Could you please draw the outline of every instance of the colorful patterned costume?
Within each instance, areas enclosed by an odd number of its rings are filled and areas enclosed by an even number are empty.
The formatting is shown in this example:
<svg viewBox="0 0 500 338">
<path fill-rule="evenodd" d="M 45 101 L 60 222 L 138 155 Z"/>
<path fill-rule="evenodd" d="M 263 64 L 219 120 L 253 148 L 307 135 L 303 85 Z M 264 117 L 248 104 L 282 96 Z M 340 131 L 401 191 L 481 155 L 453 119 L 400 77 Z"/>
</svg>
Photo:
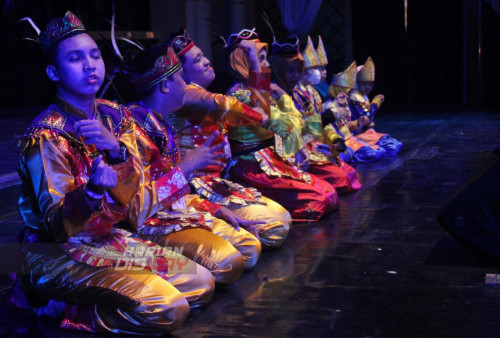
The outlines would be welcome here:
<svg viewBox="0 0 500 338">
<path fill-rule="evenodd" d="M 21 154 L 20 167 L 23 189 L 19 202 L 19 210 L 26 225 L 23 233 L 24 257 L 19 274 L 19 280 L 33 305 L 42 305 L 50 299 L 60 300 L 72 304 L 88 304 L 88 311 L 83 311 L 77 306 L 68 306 L 62 327 L 122 333 L 145 333 L 172 328 L 181 324 L 187 316 L 189 308 L 185 297 L 194 304 L 202 304 L 208 300 L 213 290 L 213 279 L 208 271 L 192 261 L 187 265 L 200 274 L 169 273 L 169 253 L 153 243 L 132 238 L 128 232 L 113 228 L 114 224 L 126 217 L 129 203 L 136 193 L 141 169 L 135 157 L 135 126 L 128 112 L 114 103 L 98 100 L 95 117 L 114 133 L 130 155 L 125 162 L 113 165 L 118 174 L 118 186 L 107 191 L 99 208 L 92 211 L 85 199 L 85 187 L 93 161 L 98 154 L 96 147 L 84 145 L 75 135 L 74 122 L 87 118 L 85 113 L 62 101 L 50 106 L 33 121 L 26 134 L 26 140 Z M 146 253 L 160 253 L 157 257 Z M 188 261 L 184 256 L 183 263 Z"/>
<path fill-rule="evenodd" d="M 299 82 L 293 90 L 293 99 L 296 106 L 301 117 L 305 122 L 305 127 L 303 131 L 303 136 L 307 143 L 307 147 L 311 157 L 308 172 L 313 174 L 325 180 L 335 187 L 339 193 L 346 193 L 361 189 L 361 183 L 358 181 L 356 172 L 353 168 L 338 157 L 328 157 L 318 149 L 326 146 L 322 143 L 323 139 L 323 129 L 321 119 L 321 114 L 323 110 L 322 102 L 319 95 L 312 85 L 305 85 Z M 310 37 L 308 37 L 308 43 L 305 49 L 301 54 L 306 68 L 313 68 L 319 66 L 319 60 L 311 41 Z M 290 57 L 295 59 L 295 54 Z"/>
<path fill-rule="evenodd" d="M 114 103 L 94 99 L 104 73 L 104 62 L 96 51 L 97 45 L 87 33 L 82 23 L 73 13 L 67 12 L 64 17 L 51 20 L 40 36 L 40 45 L 51 63 L 47 67 L 49 78 L 57 80 L 56 88 L 60 98 L 34 119 L 26 133 L 20 158 L 19 171 L 22 182 L 22 193 L 17 204 L 25 225 L 20 237 L 23 243 L 23 258 L 20 264 L 15 290 L 23 290 L 13 294 L 12 301 L 27 306 L 36 306 L 53 311 L 55 304 L 62 304 L 52 315 L 64 317 L 61 327 L 92 331 L 144 334 L 167 331 L 179 326 L 185 319 L 189 311 L 188 301 L 193 305 L 206 304 L 214 289 L 214 279 L 209 271 L 183 256 L 150 242 L 133 238 L 129 232 L 115 227 L 116 222 L 126 219 L 129 204 L 136 194 L 143 168 L 137 158 L 136 129 L 129 111 Z M 118 145 L 120 152 L 113 151 L 113 156 L 97 147 L 95 143 L 105 138 L 115 145 L 104 144 L 104 150 Z M 61 60 L 51 55 L 52 50 L 55 55 L 76 51 L 81 57 Z M 85 112 L 63 100 L 68 96 L 74 104 L 91 103 L 93 108 Z M 61 74 L 70 73 L 70 77 L 55 77 L 55 67 Z M 82 82 L 81 77 L 93 75 Z"/>
<path fill-rule="evenodd" d="M 347 93 L 353 88 L 356 69 L 356 64 L 354 61 L 346 70 L 335 75 L 332 80 L 329 90 L 329 96 L 333 98 L 324 103 L 324 110 L 322 117 L 324 128 L 324 134 L 327 143 L 333 151 L 333 143 L 336 139 L 340 138 L 344 140 L 348 150 L 344 154 L 340 154 L 344 161 L 349 162 L 372 162 L 382 158 L 385 154 L 385 150 L 375 145 L 371 145 L 359 139 L 352 133 L 360 127 L 358 120 L 351 121 L 351 112 L 348 106 L 349 100 Z"/>
<path fill-rule="evenodd" d="M 270 99 L 270 71 L 266 69 L 259 73 L 250 70 L 242 49 L 236 48 L 231 51 L 230 62 L 234 75 L 245 82 L 235 84 L 227 93 L 252 106 L 259 106 L 268 112 L 269 119 L 265 126 L 242 126 L 229 128 L 228 135 L 230 141 L 234 164 L 230 171 L 231 178 L 239 183 L 255 187 L 264 195 L 273 199 L 285 207 L 296 221 L 317 220 L 328 213 L 338 208 L 338 198 L 335 189 L 325 181 L 311 174 L 302 172 L 289 160 L 298 150 L 302 149 L 304 145 L 301 133 L 303 122 L 299 118 L 288 113 L 295 108 L 291 99 L 288 95 L 284 95 L 275 101 Z M 255 39 L 258 48 L 267 48 L 267 44 L 260 43 L 257 34 L 253 33 L 245 38 Z"/>
<path fill-rule="evenodd" d="M 386 150 L 386 156 L 392 156 L 397 154 L 401 151 L 402 143 L 387 134 L 378 133 L 372 128 L 366 128 L 369 127 L 373 127 L 375 115 L 384 100 L 382 95 L 376 95 L 371 103 L 368 97 L 355 88 L 350 91 L 349 96 L 350 98 L 349 103 L 352 119 L 357 119 L 362 116 L 367 116 L 370 120 L 371 124 L 366 127 L 357 129 L 354 133 L 359 139 L 371 145 L 376 145 Z M 373 84 L 375 80 L 375 65 L 371 57 L 369 56 L 364 65 L 359 67 L 356 77 L 357 83 L 364 82 L 369 82 Z"/>
<path fill-rule="evenodd" d="M 183 254 L 211 270 L 217 282 L 227 284 L 232 283 L 240 277 L 244 267 L 251 267 L 255 265 L 260 254 L 261 248 L 259 241 L 245 229 L 238 231 L 224 221 L 213 216 L 221 206 L 195 195 L 189 195 L 189 184 L 177 165 L 182 160 L 175 130 L 156 113 L 140 105 L 129 105 L 133 117 L 140 129 L 137 135 L 138 150 L 145 170 L 144 186 L 153 181 L 156 188 L 146 187 L 141 196 L 136 198 L 136 214 L 141 215 L 134 223 L 139 225 L 138 232 L 142 238 L 152 240 L 163 246 L 176 247 L 183 247 Z M 150 200 L 159 199 L 153 202 L 145 200 L 144 196 L 152 196 Z M 179 180 L 171 180 L 172 176 L 179 177 Z M 162 191 L 169 192 L 164 195 Z"/>
<path fill-rule="evenodd" d="M 135 226 L 142 239 L 152 240 L 163 246 L 181 247 L 185 255 L 211 270 L 218 283 L 231 283 L 237 280 L 245 267 L 251 267 L 256 264 L 261 250 L 260 242 L 246 230 L 237 231 L 234 227 L 220 219 L 212 217 L 222 207 L 195 195 L 188 195 L 190 188 L 187 180 L 179 165 L 181 161 L 181 153 L 175 130 L 166 122 L 162 120 L 161 115 L 146 107 L 144 102 L 128 105 L 138 126 L 136 134 L 138 152 L 144 172 L 140 182 L 140 193 L 136 195 L 131 210 L 131 226 Z M 181 63 L 172 47 L 156 46 L 148 49 L 135 61 L 144 67 L 131 66 L 134 70 L 131 81 L 146 102 L 163 102 L 153 107 L 163 107 L 175 104 L 182 107 L 183 92 L 185 85 L 180 76 Z M 167 82 L 174 91 L 163 91 L 160 86 Z M 169 109 L 163 114 L 171 113 Z"/>
<path fill-rule="evenodd" d="M 249 219 L 266 221 L 265 223 L 256 225 L 260 240 L 263 245 L 270 247 L 280 246 L 288 235 L 291 218 L 289 212 L 277 203 L 264 196 L 254 188 L 246 187 L 228 180 L 221 177 L 226 166 L 212 166 L 196 171 L 190 181 L 191 185 L 199 195 L 214 203 L 226 206 L 242 217 Z M 187 86 L 183 108 L 175 113 L 168 115 L 167 119 L 179 133 L 181 150 L 189 149 L 201 144 L 214 132 L 218 130 L 220 134 L 218 142 L 226 142 L 227 128 L 245 125 L 262 125 L 262 117 L 245 104 L 233 97 L 209 92 L 194 83 Z M 227 146 L 228 158 L 230 158 L 230 150 Z"/>
</svg>

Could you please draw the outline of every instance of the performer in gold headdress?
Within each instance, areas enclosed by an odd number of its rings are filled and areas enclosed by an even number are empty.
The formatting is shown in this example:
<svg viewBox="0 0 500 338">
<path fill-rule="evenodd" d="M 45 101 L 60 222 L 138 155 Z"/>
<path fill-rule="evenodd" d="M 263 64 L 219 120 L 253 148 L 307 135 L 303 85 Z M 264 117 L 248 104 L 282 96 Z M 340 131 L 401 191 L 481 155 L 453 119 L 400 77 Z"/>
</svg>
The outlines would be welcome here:
<svg viewBox="0 0 500 338">
<path fill-rule="evenodd" d="M 261 108 L 252 108 L 231 96 L 209 92 L 206 88 L 214 79 L 215 75 L 209 61 L 198 46 L 197 47 L 186 32 L 174 38 L 171 45 L 180 57 L 184 73 L 184 77 L 187 82 L 185 99 L 182 108 L 170 114 L 165 114 L 167 119 L 179 133 L 181 149 L 184 153 L 198 146 L 215 132 L 219 133 L 213 143 L 224 145 L 224 151 L 220 151 L 224 156 L 216 164 L 194 171 L 190 177 L 190 183 L 199 195 L 210 201 L 228 208 L 241 217 L 254 220 L 260 220 L 261 223 L 253 225 L 256 229 L 260 241 L 266 247 L 276 247 L 281 245 L 288 235 L 291 217 L 288 211 L 279 204 L 264 196 L 254 188 L 244 186 L 222 178 L 231 155 L 231 151 L 227 139 L 227 128 L 246 125 L 261 125 L 267 122 L 268 117 Z"/>
<path fill-rule="evenodd" d="M 333 76 L 328 93 L 331 99 L 325 102 L 322 118 L 326 141 L 331 149 L 332 153 L 343 151 L 339 155 L 347 162 L 372 162 L 379 159 L 384 156 L 385 150 L 377 146 L 372 146 L 357 139 L 352 133 L 369 122 L 368 117 L 361 117 L 356 120 L 352 120 L 349 105 L 349 99 L 348 94 L 354 86 L 356 71 L 356 62 L 354 61 L 347 69 Z M 342 143 L 345 143 L 346 149 L 341 149 Z M 344 140 L 340 144 L 338 140 Z"/>
<path fill-rule="evenodd" d="M 208 301 L 214 289 L 214 281 L 209 271 L 184 257 L 174 254 L 152 242 L 135 239 L 126 231 L 113 227 L 116 223 L 126 218 L 129 204 L 137 192 L 142 168 L 136 156 L 135 125 L 127 109 L 112 102 L 96 99 L 96 94 L 104 79 L 105 67 L 98 46 L 86 32 L 82 22 L 73 14 L 68 11 L 64 17 L 52 20 L 40 36 L 40 43 L 48 61 L 46 71 L 49 78 L 56 86 L 57 100 L 34 119 L 26 133 L 19 164 L 23 188 L 19 203 L 19 211 L 25 223 L 22 239 L 24 256 L 18 276 L 20 285 L 25 292 L 31 305 L 39 308 L 37 313 L 52 312 L 53 316 L 63 315 L 62 327 L 97 332 L 130 333 L 155 333 L 167 331 L 179 326 L 185 319 L 189 311 L 188 300 L 195 306 Z M 176 273 L 170 264 L 180 258 L 188 273 Z"/>
<path fill-rule="evenodd" d="M 298 168 L 304 164 L 303 152 L 304 144 L 301 134 L 303 123 L 289 95 L 282 89 L 270 83 L 270 72 L 267 57 L 268 45 L 260 41 L 254 30 L 246 29 L 229 37 L 226 47 L 229 52 L 229 69 L 236 82 L 228 92 L 249 105 L 261 107 L 271 116 L 264 127 L 256 126 L 244 126 L 229 128 L 228 134 L 235 163 L 230 172 L 232 180 L 258 188 L 266 196 L 275 200 L 289 210 L 294 220 L 317 220 L 339 206 L 336 190 L 325 181 Z M 289 159 L 295 154 L 295 163 Z"/>
<path fill-rule="evenodd" d="M 354 132 L 358 138 L 372 145 L 380 146 L 386 150 L 386 155 L 395 155 L 401 151 L 402 143 L 389 135 L 375 132 L 373 128 L 375 125 L 374 121 L 375 115 L 384 100 L 384 95 L 379 94 L 370 102 L 368 95 L 372 91 L 375 79 L 375 65 L 371 57 L 368 57 L 364 65 L 358 67 L 356 79 L 356 87 L 349 92 L 350 102 L 349 106 L 354 120 L 364 115 L 369 119 L 369 123 Z"/>
<path fill-rule="evenodd" d="M 368 117 L 370 120 L 370 124 L 366 127 L 374 127 L 374 118 L 375 114 L 379 109 L 384 100 L 384 95 L 380 94 L 375 96 L 371 103 L 367 95 L 372 91 L 375 79 L 375 65 L 371 57 L 369 56 L 363 65 L 357 67 L 356 83 L 354 88 L 351 90 L 350 95 L 352 111 L 353 118 L 356 119 L 363 115 Z"/>
<path fill-rule="evenodd" d="M 310 38 L 308 36 L 308 42 L 304 50 L 301 55 L 304 61 L 304 71 L 299 81 L 293 89 L 293 100 L 305 123 L 303 134 L 310 156 L 310 163 L 307 171 L 325 180 L 335 187 L 339 193 L 346 193 L 361 189 L 361 185 L 357 178 L 356 170 L 343 161 L 337 156 L 328 156 L 323 152 L 319 150 L 322 146 L 325 149 L 326 145 L 322 144 L 323 140 L 323 129 L 321 121 L 321 114 L 323 111 L 323 105 L 320 96 L 313 85 L 317 83 L 320 79 L 319 60 Z M 280 74 L 279 78 L 286 78 L 286 74 Z M 275 47 L 276 53 L 280 52 Z"/>
</svg>

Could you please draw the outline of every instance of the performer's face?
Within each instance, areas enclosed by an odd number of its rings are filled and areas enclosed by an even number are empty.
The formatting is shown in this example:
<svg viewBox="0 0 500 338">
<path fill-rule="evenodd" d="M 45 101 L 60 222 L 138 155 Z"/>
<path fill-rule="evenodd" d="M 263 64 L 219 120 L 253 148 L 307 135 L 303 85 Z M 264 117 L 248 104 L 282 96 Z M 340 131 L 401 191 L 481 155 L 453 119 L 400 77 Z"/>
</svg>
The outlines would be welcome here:
<svg viewBox="0 0 500 338">
<path fill-rule="evenodd" d="M 99 48 L 93 39 L 87 33 L 82 33 L 66 39 L 62 41 L 56 46 L 57 50 L 54 65 L 47 65 L 47 74 L 52 81 L 56 82 L 57 86 L 65 93 L 70 95 L 79 97 L 86 96 L 95 96 L 103 82 L 105 75 L 105 66 Z"/>
<path fill-rule="evenodd" d="M 294 61 L 288 65 L 286 74 L 285 78 L 287 83 L 288 88 L 294 88 L 297 84 L 299 81 L 302 74 L 302 66 L 300 62 L 298 61 Z"/>
<path fill-rule="evenodd" d="M 184 73 L 184 78 L 187 83 L 193 82 L 199 85 L 204 88 L 207 88 L 210 83 L 215 79 L 215 74 L 210 62 L 204 55 L 202 51 L 197 46 L 193 46 L 185 55 L 185 61 L 183 65 Z"/>
<path fill-rule="evenodd" d="M 360 92 L 364 95 L 367 95 L 372 91 L 374 82 L 372 81 L 358 81 L 358 88 Z"/>
<path fill-rule="evenodd" d="M 169 113 L 177 110 L 183 107 L 184 101 L 185 90 L 186 84 L 183 78 L 183 72 L 182 68 L 166 79 L 164 85 L 169 90 L 165 92 L 169 97 Z"/>
<path fill-rule="evenodd" d="M 270 65 L 267 59 L 267 52 L 265 48 L 261 48 L 258 54 L 259 62 L 261 67 L 264 68 L 270 68 Z"/>
<path fill-rule="evenodd" d="M 325 81 L 327 77 L 327 73 L 326 66 L 321 66 L 317 69 L 319 69 L 321 76 L 321 81 Z"/>
</svg>

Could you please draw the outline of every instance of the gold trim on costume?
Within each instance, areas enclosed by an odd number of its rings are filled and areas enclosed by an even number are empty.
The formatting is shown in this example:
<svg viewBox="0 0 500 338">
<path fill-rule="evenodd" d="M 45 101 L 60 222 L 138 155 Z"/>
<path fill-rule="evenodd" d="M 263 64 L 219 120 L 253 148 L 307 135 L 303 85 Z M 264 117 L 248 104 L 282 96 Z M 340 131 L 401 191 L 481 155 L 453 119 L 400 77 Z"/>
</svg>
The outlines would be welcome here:
<svg viewBox="0 0 500 338">
<path fill-rule="evenodd" d="M 225 206 L 229 206 L 233 205 L 238 207 L 258 204 L 265 205 L 266 203 L 262 197 L 261 193 L 254 188 L 249 187 L 245 187 L 241 185 L 221 178 L 215 177 L 210 178 L 212 182 L 206 180 L 201 177 L 197 177 L 190 180 L 191 185 L 193 186 L 198 194 L 204 197 L 211 202 L 214 203 Z M 228 191 L 229 195 L 222 195 L 214 189 L 214 183 L 222 186 Z M 240 198 L 236 195 L 242 196 Z"/>
</svg>

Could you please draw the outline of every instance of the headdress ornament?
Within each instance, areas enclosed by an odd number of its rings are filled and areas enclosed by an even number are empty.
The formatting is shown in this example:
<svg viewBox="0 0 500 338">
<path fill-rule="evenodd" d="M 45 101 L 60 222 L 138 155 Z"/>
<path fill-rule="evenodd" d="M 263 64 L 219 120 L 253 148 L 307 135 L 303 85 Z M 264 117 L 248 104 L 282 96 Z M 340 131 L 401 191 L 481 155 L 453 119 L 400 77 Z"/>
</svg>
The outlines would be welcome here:
<svg viewBox="0 0 500 338">
<path fill-rule="evenodd" d="M 169 46 L 165 54 L 159 57 L 155 62 L 153 68 L 143 73 L 134 75 L 131 80 L 134 85 L 139 92 L 145 91 L 151 88 L 159 83 L 165 78 L 173 74 L 181 68 L 181 64 L 178 57 L 174 51 L 172 47 Z"/>
<path fill-rule="evenodd" d="M 281 43 L 277 41 L 275 32 L 269 18 L 265 12 L 261 12 L 261 15 L 271 32 L 273 37 L 272 50 L 272 54 L 278 56 L 288 57 L 295 56 L 300 53 L 299 44 L 299 40 L 297 36 L 293 35 L 285 39 Z"/>
<path fill-rule="evenodd" d="M 307 44 L 305 48 L 301 53 L 302 57 L 304 58 L 305 64 L 305 68 L 317 67 L 319 64 L 318 57 L 315 50 L 311 39 L 309 35 Z"/>
<path fill-rule="evenodd" d="M 56 18 L 51 20 L 48 24 L 46 28 L 41 32 L 40 37 L 40 44 L 44 52 L 47 52 L 48 49 L 56 43 L 75 35 L 86 32 L 85 28 L 82 22 L 71 12 L 67 11 L 63 18 Z"/>
<path fill-rule="evenodd" d="M 185 29 L 183 35 L 176 36 L 172 41 L 171 46 L 179 57 L 181 57 L 187 53 L 194 45 L 194 43 L 187 32 Z"/>
<path fill-rule="evenodd" d="M 356 79 L 358 81 L 362 81 L 371 82 L 375 81 L 375 65 L 371 57 L 369 56 L 364 64 L 357 74 Z"/>
<path fill-rule="evenodd" d="M 322 39 L 320 35 L 318 37 L 318 44 L 316 50 L 317 55 L 318 59 L 319 66 L 326 66 L 328 63 L 328 61 L 326 53 Z"/>
<path fill-rule="evenodd" d="M 293 36 L 286 39 L 281 43 L 280 43 L 276 40 L 274 40 L 272 45 L 273 49 L 273 53 L 274 55 L 283 56 L 294 56 L 300 53 L 299 50 L 299 40 L 297 36 Z"/>
<path fill-rule="evenodd" d="M 356 61 L 353 61 L 349 67 L 345 70 L 342 72 L 338 73 L 333 76 L 331 84 L 332 86 L 336 86 L 350 88 L 354 88 L 355 82 L 356 72 L 357 64 L 356 66 Z"/>
<path fill-rule="evenodd" d="M 225 46 L 224 47 L 230 52 L 235 49 L 238 44 L 243 40 L 255 40 L 255 39 L 259 40 L 259 36 L 258 35 L 255 31 L 257 29 L 253 28 L 251 30 L 249 29 L 244 29 L 237 33 L 229 35 Z"/>
</svg>

